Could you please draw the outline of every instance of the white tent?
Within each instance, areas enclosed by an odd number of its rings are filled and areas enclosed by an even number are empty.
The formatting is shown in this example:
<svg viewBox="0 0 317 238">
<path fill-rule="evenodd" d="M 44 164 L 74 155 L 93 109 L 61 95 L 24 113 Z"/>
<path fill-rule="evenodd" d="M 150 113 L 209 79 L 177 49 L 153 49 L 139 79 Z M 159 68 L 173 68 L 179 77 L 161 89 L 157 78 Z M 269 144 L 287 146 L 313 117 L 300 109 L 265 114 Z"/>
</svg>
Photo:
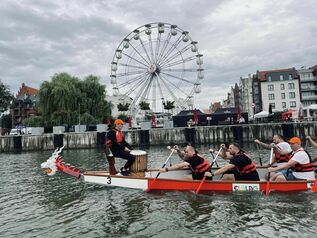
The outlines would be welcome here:
<svg viewBox="0 0 317 238">
<path fill-rule="evenodd" d="M 267 118 L 269 116 L 269 112 L 265 111 L 262 111 L 254 115 L 255 120 L 256 119 L 263 118 Z"/>
</svg>

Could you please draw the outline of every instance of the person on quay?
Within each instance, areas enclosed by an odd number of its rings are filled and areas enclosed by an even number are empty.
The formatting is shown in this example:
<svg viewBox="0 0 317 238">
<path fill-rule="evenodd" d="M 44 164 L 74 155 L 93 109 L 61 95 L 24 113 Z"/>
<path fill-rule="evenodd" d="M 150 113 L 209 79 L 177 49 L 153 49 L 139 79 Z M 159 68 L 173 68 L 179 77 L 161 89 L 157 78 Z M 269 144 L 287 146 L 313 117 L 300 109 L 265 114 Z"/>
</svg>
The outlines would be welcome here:
<svg viewBox="0 0 317 238">
<path fill-rule="evenodd" d="M 126 164 L 120 170 L 122 175 L 129 175 L 130 173 L 130 168 L 134 162 L 135 160 L 135 156 L 130 153 L 132 149 L 131 145 L 127 142 L 126 141 L 122 133 L 122 128 L 125 123 L 120 119 L 116 119 L 114 122 L 115 128 L 111 130 L 107 133 L 107 139 L 106 143 L 107 145 L 110 149 L 114 157 L 123 158 L 121 159 L 127 160 Z"/>
<path fill-rule="evenodd" d="M 229 159 L 229 164 L 223 166 L 219 169 L 214 172 L 206 172 L 204 176 L 212 177 L 216 175 L 223 174 L 222 180 L 238 180 L 255 181 L 259 181 L 259 175 L 256 169 L 256 165 L 246 154 L 241 148 L 239 144 L 235 143 L 230 143 L 227 151 L 223 143 L 221 146 L 223 148 L 221 157 L 224 158 Z M 227 154 L 229 151 L 230 155 Z"/>
<path fill-rule="evenodd" d="M 277 175 L 273 181 L 299 180 L 314 180 L 315 178 L 314 169 L 310 156 L 301 146 L 301 142 L 300 138 L 296 137 L 294 137 L 289 140 L 289 143 L 294 153 L 293 154 L 291 158 L 287 163 L 273 167 L 268 168 L 269 172 L 274 172 L 289 169 L 292 171 L 289 171 L 285 174 L 281 173 L 277 173 Z"/>
<path fill-rule="evenodd" d="M 190 145 L 186 145 L 183 151 L 180 150 L 178 146 L 174 146 L 174 148 L 177 152 L 180 157 L 185 161 L 174 165 L 170 167 L 160 168 L 159 172 L 166 172 L 175 170 L 191 168 L 189 169 L 193 172 L 192 173 L 190 177 L 184 177 L 187 179 L 199 180 L 203 179 L 204 175 L 206 171 L 210 171 L 211 167 L 210 163 L 201 155 L 203 154 L 198 153 L 194 147 Z M 205 178 L 209 180 L 213 178 Z"/>
</svg>

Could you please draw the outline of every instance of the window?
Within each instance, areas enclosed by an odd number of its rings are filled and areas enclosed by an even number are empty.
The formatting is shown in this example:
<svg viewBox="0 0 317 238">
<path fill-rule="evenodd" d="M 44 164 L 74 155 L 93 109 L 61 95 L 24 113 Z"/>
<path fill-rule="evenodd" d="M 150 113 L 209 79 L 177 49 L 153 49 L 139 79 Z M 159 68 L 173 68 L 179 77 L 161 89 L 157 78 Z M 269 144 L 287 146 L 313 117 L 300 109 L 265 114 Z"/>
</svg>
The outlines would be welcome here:
<svg viewBox="0 0 317 238">
<path fill-rule="evenodd" d="M 268 81 L 272 81 L 272 77 L 270 76 L 268 76 Z"/>
<path fill-rule="evenodd" d="M 280 80 L 283 81 L 284 80 L 284 76 L 282 75 L 280 75 Z"/>
<path fill-rule="evenodd" d="M 269 99 L 270 100 L 274 100 L 275 98 L 274 94 L 270 94 L 268 95 Z"/>
<path fill-rule="evenodd" d="M 290 101 L 290 107 L 292 108 L 296 108 L 296 101 Z"/>
<path fill-rule="evenodd" d="M 285 89 L 285 85 L 283 84 L 281 84 L 280 87 L 281 90 L 284 90 Z"/>
<path fill-rule="evenodd" d="M 289 74 L 289 80 L 292 80 L 293 79 L 292 74 Z"/>
<path fill-rule="evenodd" d="M 286 107 L 286 102 L 282 102 L 282 108 L 285 109 Z"/>
<path fill-rule="evenodd" d="M 281 93 L 281 99 L 285 99 L 285 93 Z"/>
<path fill-rule="evenodd" d="M 273 84 L 269 84 L 268 87 L 268 91 L 274 91 L 274 85 Z"/>
<path fill-rule="evenodd" d="M 295 89 L 295 84 L 293 83 L 288 83 L 288 88 L 291 89 Z"/>
<path fill-rule="evenodd" d="M 295 98 L 295 92 L 289 92 L 289 98 Z"/>
<path fill-rule="evenodd" d="M 275 109 L 275 103 L 270 103 L 272 109 Z"/>
</svg>

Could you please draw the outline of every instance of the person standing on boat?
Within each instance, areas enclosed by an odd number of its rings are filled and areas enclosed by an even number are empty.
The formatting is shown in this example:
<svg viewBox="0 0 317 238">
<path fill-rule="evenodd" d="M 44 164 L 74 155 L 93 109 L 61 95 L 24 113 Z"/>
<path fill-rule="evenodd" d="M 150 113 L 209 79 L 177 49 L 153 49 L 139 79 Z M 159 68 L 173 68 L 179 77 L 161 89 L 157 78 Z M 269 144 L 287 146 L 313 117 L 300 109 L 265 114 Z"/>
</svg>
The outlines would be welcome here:
<svg viewBox="0 0 317 238">
<path fill-rule="evenodd" d="M 205 172 L 205 176 L 209 177 L 213 177 L 215 175 L 223 174 L 222 180 L 238 180 L 255 181 L 259 181 L 259 175 L 256 169 L 256 165 L 252 161 L 245 153 L 237 143 L 230 143 L 228 150 L 230 154 L 230 160 L 229 164 L 223 166 L 219 169 L 214 172 Z M 225 145 L 221 145 L 223 149 L 221 157 L 227 158 L 227 152 L 224 146 Z"/>
<path fill-rule="evenodd" d="M 190 168 L 192 172 L 192 176 L 187 179 L 199 180 L 203 179 L 204 175 L 206 171 L 210 171 L 211 167 L 210 163 L 200 154 L 198 153 L 197 152 L 193 146 L 187 145 L 184 149 L 183 153 L 178 147 L 179 146 L 174 146 L 174 148 L 182 159 L 184 160 L 184 162 L 176 164 L 170 167 L 160 168 L 159 172 L 168 172 L 168 171 L 184 169 Z M 211 178 L 207 178 L 208 180 L 213 179 Z"/>
<path fill-rule="evenodd" d="M 283 170 L 287 169 L 291 169 L 292 170 L 285 174 L 280 173 L 279 172 L 274 181 L 298 180 L 315 180 L 314 168 L 309 154 L 301 147 L 301 142 L 300 138 L 296 137 L 294 137 L 289 140 L 289 143 L 294 153 L 293 154 L 291 158 L 287 163 L 273 168 L 273 167 L 268 168 L 269 172 L 274 172 Z"/>
<path fill-rule="evenodd" d="M 135 156 L 129 152 L 133 149 L 125 139 L 121 131 L 123 126 L 125 123 L 120 119 L 116 119 L 114 122 L 115 128 L 111 130 L 107 133 L 107 139 L 106 143 L 108 147 L 109 147 L 114 157 L 118 157 L 127 160 L 126 164 L 120 169 L 121 171 L 120 173 L 123 175 L 129 175 L 130 171 L 130 167 L 131 167 L 135 160 Z"/>
</svg>

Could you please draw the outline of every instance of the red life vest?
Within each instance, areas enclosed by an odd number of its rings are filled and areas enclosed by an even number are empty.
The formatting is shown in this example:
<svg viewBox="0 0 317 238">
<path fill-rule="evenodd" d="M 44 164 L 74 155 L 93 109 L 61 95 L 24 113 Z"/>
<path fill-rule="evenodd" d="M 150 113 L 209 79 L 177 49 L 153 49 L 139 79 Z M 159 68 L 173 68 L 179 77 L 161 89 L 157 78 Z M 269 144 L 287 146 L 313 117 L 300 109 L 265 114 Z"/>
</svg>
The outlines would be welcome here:
<svg viewBox="0 0 317 238">
<path fill-rule="evenodd" d="M 209 162 L 202 156 L 200 155 L 196 155 L 204 160 L 203 161 L 203 162 L 197 166 L 196 167 L 194 171 L 196 173 L 202 173 L 208 171 L 211 166 Z"/>
<path fill-rule="evenodd" d="M 287 155 L 282 155 L 276 152 L 273 154 L 275 154 L 275 158 L 277 163 L 286 162 L 288 162 L 291 158 L 292 153 L 286 154 Z"/>
<path fill-rule="evenodd" d="M 295 166 L 292 167 L 292 170 L 295 172 L 310 172 L 314 171 L 314 165 L 315 164 L 311 163 L 311 158 L 309 154 L 304 150 L 302 149 L 298 149 L 300 150 L 297 150 L 294 154 L 300 151 L 303 151 L 308 155 L 309 159 L 309 163 L 302 164 L 296 163 Z"/>
<path fill-rule="evenodd" d="M 256 170 L 256 166 L 254 162 L 251 162 L 251 163 L 247 165 L 241 169 L 240 169 L 237 167 L 236 167 L 239 173 L 242 174 L 247 174 L 252 172 Z"/>
</svg>

